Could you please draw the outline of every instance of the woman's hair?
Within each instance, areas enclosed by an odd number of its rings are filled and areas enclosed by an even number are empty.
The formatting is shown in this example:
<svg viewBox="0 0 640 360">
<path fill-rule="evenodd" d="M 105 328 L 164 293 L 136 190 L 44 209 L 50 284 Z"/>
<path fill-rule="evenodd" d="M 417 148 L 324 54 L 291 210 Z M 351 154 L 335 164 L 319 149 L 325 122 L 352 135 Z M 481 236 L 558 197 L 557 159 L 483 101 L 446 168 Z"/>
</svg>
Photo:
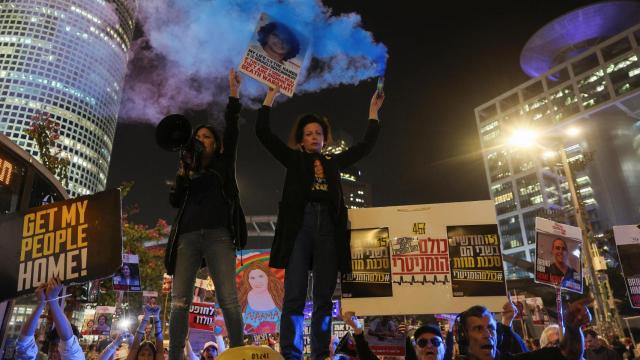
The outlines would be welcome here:
<svg viewBox="0 0 640 360">
<path fill-rule="evenodd" d="M 290 148 L 295 149 L 300 149 L 300 144 L 304 135 L 304 127 L 311 123 L 316 123 L 320 125 L 323 131 L 324 140 L 324 144 L 327 145 L 331 144 L 333 140 L 331 132 L 331 127 L 328 120 L 324 117 L 314 114 L 311 113 L 302 115 L 295 121 L 290 133 L 288 144 Z"/>
<path fill-rule="evenodd" d="M 218 153 L 221 148 L 221 141 L 220 136 L 217 129 L 213 126 L 208 124 L 205 124 L 197 126 L 193 132 L 192 137 L 195 138 L 197 133 L 200 129 L 205 128 L 209 130 L 212 134 L 215 140 L 215 142 L 214 153 Z"/>
<path fill-rule="evenodd" d="M 129 264 L 123 263 L 120 268 L 119 271 L 119 275 L 120 277 L 124 277 L 124 275 L 123 268 L 126 267 L 129 269 L 129 276 L 131 276 L 131 266 L 130 268 Z"/>
<path fill-rule="evenodd" d="M 105 324 L 107 323 L 108 319 L 106 315 L 102 314 L 99 316 L 98 317 L 98 323 L 100 319 L 103 318 L 104 318 L 105 322 Z"/>
<path fill-rule="evenodd" d="M 539 339 L 540 343 L 540 347 L 544 348 L 545 347 L 549 344 L 549 337 L 552 332 L 554 332 L 558 333 L 558 339 L 560 334 L 559 329 L 560 331 L 559 325 L 555 324 L 553 324 L 546 327 L 541 334 Z"/>
<path fill-rule="evenodd" d="M 294 32 L 287 26 L 279 22 L 271 22 L 262 26 L 258 31 L 258 41 L 263 48 L 267 43 L 268 36 L 275 32 L 277 33 L 280 40 L 288 45 L 288 51 L 283 58 L 283 61 L 286 61 L 297 56 L 300 50 L 300 44 Z"/>
<path fill-rule="evenodd" d="M 154 360 L 157 352 L 155 345 L 150 341 L 144 341 L 142 342 L 141 342 L 137 350 L 135 359 L 136 358 L 137 359 L 141 351 L 146 347 L 150 348 L 153 354 L 153 356 Z"/>
<path fill-rule="evenodd" d="M 284 294 L 284 288 L 281 282 L 262 261 L 256 261 L 248 266 L 243 272 L 238 295 L 242 313 L 246 310 L 248 303 L 248 293 L 252 290 L 249 281 L 249 275 L 254 270 L 260 270 L 266 274 L 268 282 L 268 291 L 271 296 L 273 301 L 278 309 L 282 311 Z"/>
</svg>

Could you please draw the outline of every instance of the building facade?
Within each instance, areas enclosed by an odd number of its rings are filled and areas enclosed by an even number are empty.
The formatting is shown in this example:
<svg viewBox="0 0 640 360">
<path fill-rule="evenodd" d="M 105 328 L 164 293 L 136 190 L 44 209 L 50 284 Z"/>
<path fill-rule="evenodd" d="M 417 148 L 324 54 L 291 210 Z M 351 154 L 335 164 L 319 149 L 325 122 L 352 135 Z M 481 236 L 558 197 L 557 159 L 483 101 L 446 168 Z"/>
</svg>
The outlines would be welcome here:
<svg viewBox="0 0 640 360">
<path fill-rule="evenodd" d="M 575 166 L 574 174 L 580 199 L 583 203 L 595 236 L 600 236 L 614 225 L 640 223 L 640 100 L 640 16 L 636 6 L 635 25 L 620 33 L 591 43 L 576 55 L 550 65 L 537 72 L 528 69 L 524 51 L 521 60 L 523 67 L 533 78 L 525 83 L 476 108 L 475 115 L 490 194 L 495 206 L 504 253 L 532 262 L 535 255 L 535 216 L 543 216 L 571 222 L 571 199 L 563 172 L 558 165 L 559 157 L 552 157 L 560 151 L 565 151 L 569 162 Z M 519 148 L 509 144 L 509 138 L 518 128 L 530 128 L 539 135 L 533 148 Z M 508 278 L 527 277 L 528 273 L 507 264 Z M 572 137 L 564 135 L 569 128 L 579 129 L 579 135 Z"/>
<path fill-rule="evenodd" d="M 136 6 L 135 0 L 7 0 L 0 3 L 0 131 L 37 158 L 39 154 L 34 141 L 24 133 L 35 113 L 48 113 L 60 126 L 60 141 L 64 155 L 70 159 L 68 192 L 72 196 L 90 194 L 105 188 L 120 102 L 120 98 L 127 67 L 128 53 L 133 35 Z"/>
</svg>

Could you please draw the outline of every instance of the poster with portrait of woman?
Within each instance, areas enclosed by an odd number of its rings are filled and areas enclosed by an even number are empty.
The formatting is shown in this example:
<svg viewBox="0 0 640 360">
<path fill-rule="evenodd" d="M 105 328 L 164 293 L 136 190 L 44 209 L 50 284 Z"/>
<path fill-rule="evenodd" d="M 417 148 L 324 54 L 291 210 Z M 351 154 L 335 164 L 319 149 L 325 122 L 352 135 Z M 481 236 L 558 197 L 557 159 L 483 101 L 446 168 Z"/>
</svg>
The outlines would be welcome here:
<svg viewBox="0 0 640 360">
<path fill-rule="evenodd" d="M 83 319 L 83 323 L 81 331 L 82 336 L 83 335 L 88 335 L 92 334 L 92 332 L 96 324 L 95 321 L 95 310 L 93 309 L 86 309 L 84 310 Z"/>
<path fill-rule="evenodd" d="M 123 254 L 122 264 L 117 273 L 113 277 L 113 289 L 117 291 L 130 291 L 137 292 L 141 291 L 139 268 L 139 259 L 138 255 L 132 254 Z"/>
<path fill-rule="evenodd" d="M 240 71 L 270 87 L 279 88 L 280 92 L 288 96 L 293 95 L 307 51 L 308 45 L 308 40 L 290 25 L 278 20 L 267 14 L 262 13 L 259 18 L 258 23 L 252 37 L 247 50 L 240 65 Z"/>
<path fill-rule="evenodd" d="M 239 300 L 245 326 L 245 334 L 263 334 L 279 332 L 279 326 L 284 296 L 284 270 L 269 268 L 268 263 L 271 250 L 250 250 L 249 252 L 243 251 L 242 256 L 242 262 L 239 252 L 236 261 L 236 278 Z"/>
<path fill-rule="evenodd" d="M 536 251 L 535 282 L 556 286 L 560 286 L 565 289 L 579 293 L 582 293 L 582 264 L 581 260 L 582 244 L 582 235 L 579 228 L 541 218 L 535 218 L 536 230 Z"/>
<path fill-rule="evenodd" d="M 93 328 L 91 332 L 92 335 L 110 335 L 111 327 L 116 308 L 111 306 L 97 306 L 95 311 L 94 320 L 94 324 Z"/>
</svg>

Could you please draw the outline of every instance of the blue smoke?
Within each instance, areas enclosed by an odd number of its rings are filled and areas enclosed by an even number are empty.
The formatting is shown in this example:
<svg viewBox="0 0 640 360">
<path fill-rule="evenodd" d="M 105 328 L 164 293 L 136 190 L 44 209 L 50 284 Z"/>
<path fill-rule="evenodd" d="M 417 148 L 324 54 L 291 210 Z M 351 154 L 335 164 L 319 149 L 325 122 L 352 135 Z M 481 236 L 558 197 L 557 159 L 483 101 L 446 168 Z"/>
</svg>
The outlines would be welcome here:
<svg viewBox="0 0 640 360">
<path fill-rule="evenodd" d="M 225 102 L 228 95 L 227 75 L 230 68 L 237 68 L 245 52 L 261 12 L 265 12 L 309 37 L 309 49 L 296 90 L 298 94 L 346 84 L 356 84 L 363 80 L 384 74 L 387 55 L 387 48 L 374 40 L 372 34 L 362 29 L 360 16 L 354 13 L 335 16 L 320 1 L 308 0 L 281 1 L 277 0 L 178 0 L 139 1 L 139 17 L 146 36 L 133 46 L 133 59 L 123 97 L 122 118 L 158 122 L 165 114 L 191 109 L 200 109 L 213 102 Z M 267 88 L 244 75 L 241 93 L 244 101 L 251 106 L 258 105 Z"/>
</svg>

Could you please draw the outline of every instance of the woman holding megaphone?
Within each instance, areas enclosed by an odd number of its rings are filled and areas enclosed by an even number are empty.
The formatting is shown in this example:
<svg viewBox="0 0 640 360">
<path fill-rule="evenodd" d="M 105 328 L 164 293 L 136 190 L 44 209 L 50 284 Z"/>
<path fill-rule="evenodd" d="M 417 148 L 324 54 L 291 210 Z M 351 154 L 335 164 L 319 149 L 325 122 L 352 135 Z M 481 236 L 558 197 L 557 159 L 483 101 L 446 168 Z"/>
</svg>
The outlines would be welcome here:
<svg viewBox="0 0 640 360">
<path fill-rule="evenodd" d="M 169 359 L 183 359 L 188 325 L 188 310 L 193 298 L 196 274 L 204 260 L 215 285 L 217 300 L 222 310 L 232 347 L 243 345 L 243 322 L 235 284 L 235 267 L 236 249 L 242 249 L 246 243 L 247 233 L 245 219 L 240 203 L 235 175 L 239 112 L 241 108 L 239 98 L 240 76 L 232 69 L 229 73 L 230 96 L 225 115 L 226 127 L 222 138 L 214 127 L 207 125 L 198 126 L 192 134 L 194 146 L 199 154 L 196 161 L 185 163 L 182 156 L 175 184 L 170 194 L 171 205 L 179 209 L 167 247 L 165 262 L 167 273 L 173 276 L 171 311 L 169 328 L 170 336 Z"/>
</svg>

